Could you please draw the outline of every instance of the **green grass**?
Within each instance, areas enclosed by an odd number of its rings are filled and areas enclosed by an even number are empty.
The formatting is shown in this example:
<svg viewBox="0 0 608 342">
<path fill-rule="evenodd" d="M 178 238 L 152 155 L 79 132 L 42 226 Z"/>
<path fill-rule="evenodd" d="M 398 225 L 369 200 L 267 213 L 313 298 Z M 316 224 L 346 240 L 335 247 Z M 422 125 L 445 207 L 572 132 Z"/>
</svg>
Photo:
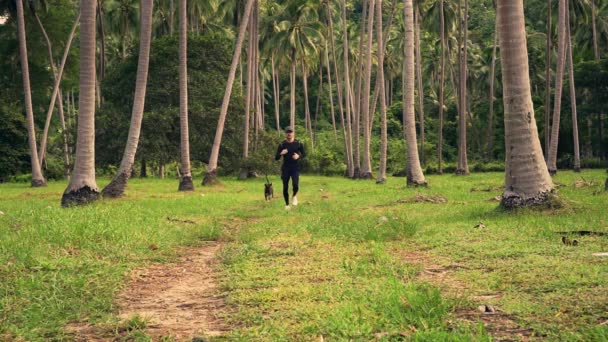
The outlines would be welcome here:
<svg viewBox="0 0 608 342">
<path fill-rule="evenodd" d="M 488 340 L 490 335 L 477 323 L 457 320 L 456 312 L 473 311 L 480 304 L 491 304 L 514 318 L 521 326 L 532 328 L 536 337 L 551 340 L 603 341 L 608 339 L 608 312 L 608 261 L 590 254 L 608 251 L 608 236 L 571 236 L 579 241 L 578 247 L 562 245 L 558 231 L 585 230 L 608 232 L 608 192 L 601 191 L 606 174 L 599 170 L 580 173 L 560 172 L 555 178 L 567 208 L 551 211 L 520 210 L 506 213 L 488 199 L 500 194 L 503 177 L 501 173 L 487 173 L 461 177 L 450 175 L 428 177 L 430 188 L 406 188 L 404 178 L 389 178 L 385 185 L 339 178 L 303 176 L 301 182 L 300 205 L 287 213 L 280 197 L 267 204 L 263 200 L 263 180 L 238 181 L 225 178 L 221 187 L 198 188 L 193 193 L 178 193 L 176 180 L 131 180 L 126 198 L 65 210 L 58 205 L 65 183 L 51 183 L 47 189 L 33 189 L 23 184 L 0 184 L 0 252 L 0 336 L 30 340 L 69 339 L 64 327 L 70 322 L 85 321 L 95 324 L 118 324 L 112 299 L 124 284 L 125 277 L 132 268 L 154 262 L 165 262 L 176 257 L 178 245 L 199 245 L 215 239 L 223 240 L 221 287 L 229 307 L 222 313 L 233 330 L 221 340 L 318 340 L 321 335 L 327 340 L 401 340 L 438 341 Z M 466 285 L 466 289 L 440 292 L 436 284 L 428 284 L 419 277 L 421 268 L 404 257 L 409 254 L 427 255 L 436 266 L 460 265 L 450 271 L 454 286 Z M 447 197 L 448 203 L 402 203 L 417 194 Z M 473 295 L 500 294 L 494 298 L 478 304 Z M 582 177 L 594 185 L 576 188 L 573 182 Z M 194 225 L 166 219 L 193 220 Z M 274 192 L 281 196 L 277 176 Z M 483 229 L 473 228 L 479 221 L 487 226 Z"/>
</svg>

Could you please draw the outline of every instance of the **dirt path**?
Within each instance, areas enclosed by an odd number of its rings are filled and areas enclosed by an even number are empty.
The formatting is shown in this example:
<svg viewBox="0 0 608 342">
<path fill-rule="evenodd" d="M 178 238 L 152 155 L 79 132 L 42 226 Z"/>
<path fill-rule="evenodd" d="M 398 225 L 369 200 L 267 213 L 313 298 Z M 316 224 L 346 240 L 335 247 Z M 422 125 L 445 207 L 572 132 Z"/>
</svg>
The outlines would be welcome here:
<svg viewBox="0 0 608 342">
<path fill-rule="evenodd" d="M 132 272 L 128 287 L 117 296 L 116 302 L 119 308 L 119 317 L 125 321 L 138 316 L 146 321 L 145 333 L 155 341 L 163 337 L 170 337 L 178 341 L 191 340 L 195 337 L 220 336 L 229 329 L 218 315 L 224 308 L 224 299 L 219 295 L 217 269 L 217 255 L 221 244 L 214 242 L 201 247 L 190 247 L 184 248 L 182 257 L 176 262 L 168 264 L 157 264 L 144 268 L 136 269 Z M 91 326 L 74 325 L 67 330 L 74 332 L 78 341 L 99 341 L 114 340 L 117 336 L 110 337 L 108 332 L 103 333 Z M 117 332 L 121 335 L 125 333 Z"/>
<path fill-rule="evenodd" d="M 189 248 L 184 251 L 184 256 L 175 264 L 156 265 L 145 269 L 139 269 L 134 272 L 128 289 L 117 297 L 120 309 L 120 318 L 128 319 L 136 315 L 147 318 L 148 322 L 146 333 L 153 337 L 169 336 L 179 339 L 191 338 L 198 336 L 219 336 L 228 329 L 216 314 L 224 307 L 223 298 L 219 296 L 217 275 L 215 271 L 217 262 L 216 255 L 220 247 L 217 242 L 203 247 Z"/>
</svg>

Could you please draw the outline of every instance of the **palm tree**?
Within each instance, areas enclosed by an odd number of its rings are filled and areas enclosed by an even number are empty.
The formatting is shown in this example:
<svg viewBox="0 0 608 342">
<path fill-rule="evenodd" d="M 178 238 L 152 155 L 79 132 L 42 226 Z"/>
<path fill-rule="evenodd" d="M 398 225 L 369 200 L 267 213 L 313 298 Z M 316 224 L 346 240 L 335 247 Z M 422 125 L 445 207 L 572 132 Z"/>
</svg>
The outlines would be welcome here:
<svg viewBox="0 0 608 342">
<path fill-rule="evenodd" d="M 491 160 L 493 156 L 494 134 L 494 106 L 495 96 L 494 97 L 495 89 L 494 91 L 495 80 L 496 53 L 498 42 L 498 17 L 494 20 L 496 21 L 494 34 L 494 38 L 491 61 L 490 81 L 489 98 L 490 107 L 489 109 L 488 126 L 485 153 L 486 151 L 486 159 Z"/>
<path fill-rule="evenodd" d="M 505 188 L 501 203 L 505 208 L 511 208 L 541 204 L 547 201 L 553 188 L 553 183 L 544 162 L 535 120 L 530 85 L 523 4 L 523 0 L 498 0 L 497 5 L 498 14 L 503 91 L 506 155 Z"/>
<path fill-rule="evenodd" d="M 370 124 L 369 120 L 370 114 L 370 103 L 369 103 L 371 87 L 372 55 L 373 26 L 374 16 L 375 0 L 369 0 L 369 4 L 367 26 L 366 55 L 364 81 L 364 86 L 361 95 L 362 100 L 360 112 L 363 123 L 363 136 L 364 140 L 363 147 L 363 158 L 359 177 L 363 179 L 372 179 L 371 166 L 371 160 L 370 156 L 371 140 Z"/>
<path fill-rule="evenodd" d="M 572 118 L 573 141 L 574 155 L 574 163 L 573 167 L 575 172 L 580 172 L 580 154 L 578 128 L 578 123 L 576 103 L 576 95 L 574 79 L 574 75 L 572 55 L 571 33 L 570 24 L 569 5 L 566 8 L 566 50 L 568 66 L 570 96 L 571 100 Z"/>
<path fill-rule="evenodd" d="M 423 20 L 420 14 L 419 7 L 419 2 L 415 9 L 414 19 L 415 23 L 415 37 L 416 73 L 418 92 L 418 106 L 420 133 L 420 151 L 419 149 L 421 163 L 424 164 L 425 156 L 424 145 L 425 141 L 424 122 L 424 94 L 422 74 L 422 64 L 420 40 L 420 22 Z"/>
<path fill-rule="evenodd" d="M 147 82 L 150 51 L 150 46 L 152 26 L 153 0 L 141 0 L 141 15 L 140 42 L 134 99 L 131 120 L 127 142 L 119 169 L 111 182 L 103 189 L 102 193 L 104 197 L 110 197 L 114 198 L 122 196 L 126 188 L 134 162 L 140 135 L 144 109 Z"/>
<path fill-rule="evenodd" d="M 444 0 L 439 0 L 440 4 L 440 26 L 441 56 L 441 74 L 440 79 L 439 102 L 439 121 L 438 144 L 438 173 L 441 174 L 443 173 L 442 163 L 443 157 L 443 142 L 444 104 L 445 68 L 446 50 L 445 27 Z"/>
<path fill-rule="evenodd" d="M 466 119 L 468 106 L 467 105 L 467 78 L 468 74 L 467 70 L 468 58 L 467 60 L 468 40 L 468 0 L 464 0 L 464 15 L 460 20 L 460 29 L 462 33 L 459 32 L 459 85 L 459 116 L 458 129 L 459 133 L 458 156 L 458 163 L 456 171 L 456 175 L 465 175 L 469 174 L 467 158 L 467 128 Z M 460 14 L 460 1 L 459 3 L 459 16 Z"/>
<path fill-rule="evenodd" d="M 217 169 L 220 147 L 229 103 L 233 85 L 240 57 L 245 34 L 253 5 L 253 0 L 247 0 L 244 13 L 240 25 L 234 52 L 229 72 L 225 91 L 218 121 L 216 132 L 212 149 L 208 164 L 208 168 L 202 183 L 204 185 L 211 185 L 217 182 Z"/>
<path fill-rule="evenodd" d="M 378 0 L 376 11 L 376 29 L 378 49 L 378 59 L 377 74 L 379 90 L 380 109 L 381 119 L 381 138 L 380 161 L 379 169 L 376 183 L 384 183 L 386 179 L 387 149 L 387 127 L 386 104 L 385 84 L 384 75 L 384 53 L 382 19 L 382 0 Z"/>
<path fill-rule="evenodd" d="M 180 99 L 180 152 L 181 158 L 180 181 L 178 191 L 190 191 L 194 190 L 192 179 L 190 164 L 189 139 L 188 116 L 188 99 L 187 74 L 187 0 L 180 0 L 179 5 L 179 77 Z"/>
<path fill-rule="evenodd" d="M 557 173 L 557 165 L 556 167 L 560 120 L 561 106 L 561 101 L 563 82 L 564 69 L 566 53 L 566 10 L 567 4 L 566 0 L 559 0 L 558 17 L 558 51 L 555 86 L 555 92 L 552 127 L 547 164 L 548 169 L 550 174 L 553 175 Z"/>
<path fill-rule="evenodd" d="M 415 104 L 414 90 L 415 86 L 415 66 L 414 52 L 415 36 L 413 4 L 412 0 L 404 0 L 404 22 L 405 26 L 404 39 L 405 39 L 404 46 L 403 77 L 404 82 L 403 101 L 403 118 L 407 149 L 407 164 L 406 168 L 407 184 L 413 186 L 426 185 L 427 183 L 424 177 L 420 163 L 416 141 Z"/>
<path fill-rule="evenodd" d="M 551 98 L 551 66 L 552 44 L 552 14 L 551 16 L 552 9 L 551 0 L 547 0 L 547 18 L 546 47 L 545 84 L 545 105 L 544 103 L 545 119 L 544 129 L 545 135 L 545 145 L 544 156 L 546 161 L 548 161 L 550 140 L 551 138 L 551 128 L 550 130 L 551 120 L 550 104 Z"/>
<path fill-rule="evenodd" d="M 29 76 L 29 67 L 27 53 L 27 47 L 25 29 L 23 5 L 22 0 L 16 0 L 17 13 L 18 35 L 20 56 L 25 100 L 25 104 L 28 132 L 28 137 L 30 152 L 32 171 L 32 179 L 31 183 L 32 187 L 46 186 L 46 181 L 42 174 L 36 146 L 36 139 L 31 94 Z"/>
<path fill-rule="evenodd" d="M 96 183 L 95 172 L 95 100 L 96 68 L 95 58 L 96 52 L 96 0 L 81 0 L 80 9 L 81 13 L 80 54 L 80 83 L 78 129 L 77 135 L 76 156 L 73 175 L 62 197 L 62 207 L 85 204 L 97 200 L 99 196 L 99 191 Z"/>
<path fill-rule="evenodd" d="M 59 99 L 59 113 L 62 118 L 64 115 L 63 111 L 62 96 L 58 96 L 61 91 L 60 86 L 65 65 L 74 35 L 76 29 L 80 20 L 80 14 L 78 14 L 73 25 L 66 44 L 58 72 L 55 68 L 50 40 L 44 29 L 40 20 L 36 13 L 36 16 L 47 43 L 51 68 L 54 76 L 54 85 L 49 106 L 46 117 L 46 121 L 41 139 L 40 149 L 38 154 L 40 163 L 41 165 L 45 157 L 48 134 L 56 99 Z M 67 149 L 63 153 L 67 155 Z"/>
</svg>

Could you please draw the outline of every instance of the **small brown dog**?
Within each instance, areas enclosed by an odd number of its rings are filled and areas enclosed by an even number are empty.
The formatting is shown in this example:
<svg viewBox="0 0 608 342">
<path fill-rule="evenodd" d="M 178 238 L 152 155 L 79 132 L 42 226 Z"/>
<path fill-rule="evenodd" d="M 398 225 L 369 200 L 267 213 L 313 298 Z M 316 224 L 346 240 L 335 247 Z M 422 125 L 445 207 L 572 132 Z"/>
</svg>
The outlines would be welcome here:
<svg viewBox="0 0 608 342">
<path fill-rule="evenodd" d="M 266 176 L 266 183 L 263 185 L 265 186 L 264 191 L 265 200 L 267 201 L 271 201 L 269 200 L 274 197 L 273 194 L 273 188 L 272 183 L 269 182 L 267 175 Z"/>
</svg>

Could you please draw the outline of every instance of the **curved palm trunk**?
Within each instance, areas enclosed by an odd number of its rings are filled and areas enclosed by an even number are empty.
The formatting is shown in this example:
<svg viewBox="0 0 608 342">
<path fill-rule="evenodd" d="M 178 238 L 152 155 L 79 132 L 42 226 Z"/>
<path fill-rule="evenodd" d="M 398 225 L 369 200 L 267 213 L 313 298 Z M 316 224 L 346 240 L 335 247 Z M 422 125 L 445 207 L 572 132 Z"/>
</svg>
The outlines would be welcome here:
<svg viewBox="0 0 608 342">
<path fill-rule="evenodd" d="M 442 163 L 443 157 L 442 153 L 443 141 L 444 107 L 445 66 L 445 56 L 446 52 L 445 35 L 444 1 L 444 0 L 440 0 L 440 31 L 441 51 L 441 68 L 439 98 L 439 119 L 438 146 L 437 150 L 438 156 L 438 174 L 443 174 Z"/>
<path fill-rule="evenodd" d="M 78 127 L 76 150 L 76 158 L 73 175 L 62 197 L 61 203 L 63 207 L 85 204 L 97 200 L 99 196 L 99 191 L 96 183 L 95 172 L 95 100 L 96 66 L 95 60 L 96 54 L 96 0 L 81 0 L 80 8 L 81 14 L 80 43 L 80 83 Z"/>
<path fill-rule="evenodd" d="M 546 47 L 546 58 L 545 75 L 546 79 L 545 92 L 545 104 L 544 108 L 545 116 L 544 133 L 545 137 L 544 154 L 545 161 L 548 162 L 549 150 L 551 135 L 551 113 L 550 109 L 551 99 L 551 65 L 552 43 L 552 7 L 551 0 L 547 0 L 547 27 L 546 40 L 547 38 Z"/>
<path fill-rule="evenodd" d="M 415 98 L 414 91 L 415 87 L 414 52 L 415 36 L 413 4 L 412 0 L 404 0 L 404 11 L 405 29 L 403 77 L 404 82 L 403 109 L 403 116 L 404 126 L 407 148 L 407 164 L 406 168 L 407 184 L 411 186 L 426 185 L 427 183 L 424 177 L 420 163 L 417 146 L 416 137 L 415 108 Z"/>
<path fill-rule="evenodd" d="M 205 185 L 210 185 L 217 182 L 217 169 L 219 153 L 227 112 L 233 85 L 236 74 L 236 70 L 239 62 L 246 29 L 248 24 L 254 0 L 247 0 L 244 13 L 240 25 L 232 61 L 227 81 L 226 88 L 218 121 L 216 132 L 212 149 L 208 164 L 208 169 L 204 177 L 202 184 Z"/>
<path fill-rule="evenodd" d="M 192 179 L 190 163 L 189 142 L 188 111 L 187 65 L 187 4 L 187 0 L 180 0 L 179 5 L 179 77 L 180 99 L 180 136 L 181 176 L 178 188 L 179 191 L 190 191 L 194 190 Z"/>
<path fill-rule="evenodd" d="M 506 154 L 505 187 L 501 203 L 504 207 L 511 208 L 545 203 L 554 185 L 544 163 L 534 115 L 534 110 L 531 96 L 523 5 L 523 0 L 498 0 L 500 47 L 502 71 Z"/>
<path fill-rule="evenodd" d="M 252 101 L 255 93 L 253 83 L 255 71 L 254 58 L 254 31 L 250 26 L 247 53 L 247 66 L 246 89 L 244 124 L 243 141 L 243 160 L 244 162 L 248 159 L 250 127 L 250 121 Z M 249 171 L 248 165 L 243 164 L 239 175 L 239 179 L 248 179 Z"/>
<path fill-rule="evenodd" d="M 424 102 L 424 93 L 422 75 L 422 61 L 421 56 L 420 33 L 420 21 L 422 20 L 418 6 L 415 6 L 415 49 L 416 59 L 415 63 L 416 67 L 416 73 L 418 92 L 419 121 L 420 139 L 420 145 L 419 149 L 420 159 L 421 164 L 424 164 L 425 156 L 424 145 L 425 141 Z"/>
<path fill-rule="evenodd" d="M 381 138 L 380 159 L 378 175 L 376 182 L 379 183 L 384 183 L 386 180 L 387 152 L 387 128 L 385 84 L 384 75 L 384 51 L 382 25 L 382 0 L 378 0 L 376 11 L 376 30 L 378 45 L 378 61 L 377 74 L 379 89 L 378 88 L 380 104 L 381 124 Z"/>
<path fill-rule="evenodd" d="M 76 18 L 67 41 L 66 44 L 59 69 L 57 72 L 53 58 L 51 43 L 37 15 L 36 16 L 37 20 L 46 39 L 49 56 L 49 61 L 54 77 L 54 85 L 49 108 L 47 112 L 45 125 L 41 139 L 40 149 L 38 153 L 40 165 L 42 163 L 45 157 L 48 133 L 57 97 L 60 91 L 60 85 L 62 78 L 65 65 L 74 35 L 76 29 L 79 23 L 80 17 L 80 12 Z M 59 97 L 59 103 L 63 100 Z M 62 112 L 62 108 L 60 108 L 59 112 Z M 61 102 L 59 107 L 62 107 Z"/>
<path fill-rule="evenodd" d="M 110 197 L 114 198 L 122 196 L 126 188 L 134 162 L 140 135 L 144 109 L 147 83 L 150 48 L 152 25 L 153 0 L 141 0 L 141 15 L 140 42 L 134 101 L 132 110 L 130 127 L 126 145 L 119 169 L 113 179 L 102 191 L 103 197 Z"/>
<path fill-rule="evenodd" d="M 370 21 L 368 12 L 373 0 L 363 0 L 362 8 L 363 7 L 359 40 L 359 55 L 356 73 L 356 93 L 351 89 L 351 94 L 357 94 L 353 97 L 351 97 L 352 105 L 352 121 L 353 126 L 352 128 L 354 151 L 353 150 L 354 173 L 354 178 L 362 178 L 362 169 L 360 141 L 361 139 L 361 123 L 363 115 L 363 97 L 365 96 L 362 89 L 364 69 L 363 64 L 365 47 L 364 49 L 365 26 L 366 22 Z M 366 126 L 364 122 L 362 126 Z"/>
<path fill-rule="evenodd" d="M 489 100 L 490 104 L 488 120 L 488 128 L 487 135 L 485 153 L 486 151 L 486 158 L 489 162 L 493 157 L 494 131 L 494 101 L 495 99 L 494 94 L 496 57 L 496 53 L 498 42 L 498 20 L 496 19 L 492 57 L 491 63 L 490 82 Z"/>
<path fill-rule="evenodd" d="M 351 115 L 351 111 L 353 103 L 352 94 L 350 83 L 351 83 L 350 78 L 348 46 L 348 36 L 346 16 L 346 1 L 342 0 L 341 10 L 342 10 L 341 20 L 343 31 L 343 48 L 344 88 L 345 113 L 347 124 L 347 144 L 349 148 L 347 152 L 349 156 L 351 164 L 351 168 L 347 170 L 348 174 L 348 177 L 352 178 L 356 177 L 358 171 L 354 157 L 353 148 L 353 135 Z"/>
<path fill-rule="evenodd" d="M 467 63 L 468 19 L 468 0 L 464 0 L 464 18 L 460 20 L 463 33 L 458 35 L 461 37 L 459 53 L 460 58 L 459 77 L 459 100 L 459 123 L 458 125 L 459 135 L 458 153 L 459 155 L 457 168 L 455 172 L 458 175 L 465 175 L 469 174 L 467 155 L 467 125 L 466 121 L 467 111 Z"/>
<path fill-rule="evenodd" d="M 567 23 L 566 30 L 567 60 L 568 64 L 569 84 L 570 96 L 571 100 L 572 118 L 573 139 L 574 159 L 574 163 L 573 168 L 575 172 L 580 172 L 581 168 L 580 161 L 580 153 L 579 140 L 578 123 L 576 101 L 576 97 L 572 53 L 571 34 L 570 23 L 569 8 L 567 5 L 566 10 L 567 14 L 566 23 Z"/>
<path fill-rule="evenodd" d="M 558 21 L 558 54 L 556 74 L 553 118 L 547 165 L 548 170 L 551 175 L 557 174 L 557 167 L 556 165 L 559 133 L 563 79 L 566 52 L 566 7 L 567 5 L 565 0 L 559 0 Z"/>
<path fill-rule="evenodd" d="M 34 121 L 29 78 L 29 66 L 28 61 L 23 8 L 23 4 L 20 0 L 16 1 L 18 34 L 20 58 L 22 73 L 25 100 L 25 104 L 28 134 L 28 139 L 31 158 L 32 174 L 32 179 L 31 183 L 32 187 L 46 186 L 46 181 L 43 177 L 38 156 L 36 144 L 35 126 Z"/>
<path fill-rule="evenodd" d="M 363 122 L 363 136 L 364 140 L 363 147 L 363 159 L 361 169 L 360 178 L 365 179 L 372 179 L 371 164 L 371 158 L 370 153 L 371 143 L 370 124 L 369 120 L 370 114 L 370 103 L 372 60 L 372 49 L 374 13 L 375 5 L 375 0 L 369 0 L 369 5 L 367 27 L 367 39 L 365 72 L 364 87 L 362 98 L 361 119 Z"/>
<path fill-rule="evenodd" d="M 70 172 L 70 166 L 69 149 L 67 131 L 66 123 L 64 113 L 64 112 L 61 108 L 59 112 L 62 133 L 64 153 L 64 175 L 69 183 L 71 177 Z M 60 91 L 59 96 L 60 100 L 62 99 L 62 94 Z M 60 101 L 60 108 L 61 106 L 62 101 Z"/>
<path fill-rule="evenodd" d="M 311 149 L 314 150 L 314 145 L 311 115 L 310 111 L 308 95 L 307 74 L 306 66 L 302 60 L 302 72 L 303 84 L 305 107 L 305 124 L 306 130 L 309 134 L 311 139 Z"/>
</svg>

